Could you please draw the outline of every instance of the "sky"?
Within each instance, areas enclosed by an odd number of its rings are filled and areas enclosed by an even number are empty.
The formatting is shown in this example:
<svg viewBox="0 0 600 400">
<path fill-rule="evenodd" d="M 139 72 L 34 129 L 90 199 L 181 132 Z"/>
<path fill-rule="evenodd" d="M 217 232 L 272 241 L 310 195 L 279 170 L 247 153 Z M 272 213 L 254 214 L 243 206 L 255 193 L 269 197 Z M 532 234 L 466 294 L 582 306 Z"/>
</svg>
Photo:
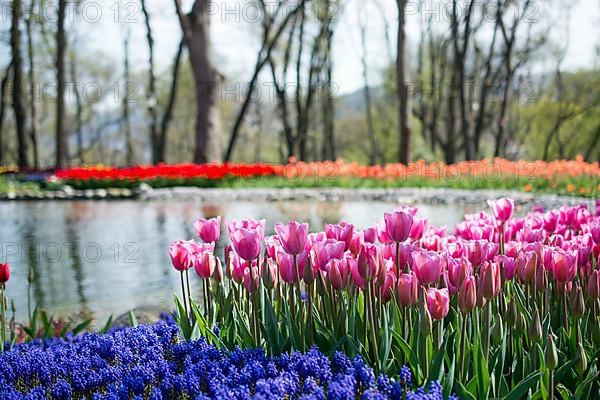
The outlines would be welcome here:
<svg viewBox="0 0 600 400">
<path fill-rule="evenodd" d="M 335 11 L 338 23 L 334 38 L 334 72 L 333 79 L 341 94 L 352 92 L 363 86 L 361 61 L 360 22 L 366 26 L 370 85 L 377 84 L 381 76 L 380 72 L 389 62 L 389 53 L 386 46 L 382 11 L 389 25 L 388 31 L 394 50 L 397 25 L 396 0 L 341 0 L 342 8 Z M 133 70 L 146 68 L 147 50 L 143 14 L 138 0 L 86 0 L 81 10 L 82 16 L 78 18 L 68 15 L 67 20 L 72 19 L 80 32 L 79 43 L 89 53 L 95 51 L 115 60 L 115 65 L 121 66 L 123 57 L 123 40 L 129 28 L 131 33 L 131 63 Z M 211 32 L 216 68 L 228 78 L 243 83 L 251 77 L 260 43 L 260 22 L 257 17 L 256 3 L 251 0 L 213 0 L 213 9 Z M 554 40 L 559 48 L 568 44 L 568 48 L 563 65 L 566 69 L 574 70 L 591 66 L 600 59 L 596 52 L 600 42 L 600 0 L 570 0 L 571 6 L 568 13 L 563 6 L 557 7 L 559 0 L 533 0 L 528 12 L 528 20 L 535 24 L 537 19 L 553 21 L 549 37 Z M 146 0 L 151 16 L 155 39 L 155 55 L 159 72 L 168 70 L 176 50 L 181 33 L 171 0 Z M 409 46 L 413 49 L 413 58 L 422 24 L 422 17 L 415 11 L 419 0 L 410 1 L 407 13 L 407 26 Z M 436 19 L 447 18 L 449 0 L 425 0 L 431 3 L 428 8 Z M 538 61 L 538 68 L 552 68 L 556 61 L 552 54 L 544 54 Z M 49 1 L 50 6 L 43 11 L 48 20 L 54 12 L 52 5 L 56 1 Z M 11 1 L 1 0 L 3 20 Z M 184 8 L 188 10 L 192 0 L 183 0 Z M 276 5 L 276 0 L 267 0 L 267 4 Z M 375 1 L 379 1 L 381 8 L 375 7 Z"/>
</svg>

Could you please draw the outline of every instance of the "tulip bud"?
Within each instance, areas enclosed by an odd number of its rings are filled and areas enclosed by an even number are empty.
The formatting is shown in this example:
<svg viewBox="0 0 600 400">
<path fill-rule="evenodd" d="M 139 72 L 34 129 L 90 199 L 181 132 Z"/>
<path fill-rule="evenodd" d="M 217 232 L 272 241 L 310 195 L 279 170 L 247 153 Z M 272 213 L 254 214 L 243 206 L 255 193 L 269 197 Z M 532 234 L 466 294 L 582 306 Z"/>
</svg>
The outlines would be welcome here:
<svg viewBox="0 0 600 400">
<path fill-rule="evenodd" d="M 221 262 L 219 258 L 216 258 L 216 264 L 215 269 L 213 273 L 213 277 L 216 282 L 219 283 L 223 280 L 223 271 Z"/>
<path fill-rule="evenodd" d="M 266 289 L 274 289 L 276 278 L 273 276 L 271 264 L 273 260 L 265 258 L 264 261 L 261 275 L 263 283 Z"/>
<path fill-rule="evenodd" d="M 515 327 L 516 331 L 520 334 L 523 334 L 525 331 L 525 320 L 522 314 L 521 313 L 517 313 L 516 315 L 515 322 Z"/>
<path fill-rule="evenodd" d="M 542 338 L 542 329 L 539 316 L 538 310 L 536 309 L 533 313 L 532 319 L 530 323 L 529 330 L 529 335 L 532 341 L 537 342 L 539 342 Z"/>
<path fill-rule="evenodd" d="M 498 318 L 494 326 L 493 325 L 491 336 L 496 344 L 500 344 L 502 341 L 504 334 L 503 324 L 502 319 L 500 315 L 498 315 Z"/>
<path fill-rule="evenodd" d="M 14 300 L 11 300 L 11 310 L 14 315 L 16 312 L 16 305 Z"/>
<path fill-rule="evenodd" d="M 535 282 L 535 286 L 538 291 L 543 292 L 547 289 L 548 285 L 548 280 L 546 272 L 543 266 L 544 265 L 539 264 L 536 271 Z"/>
<path fill-rule="evenodd" d="M 585 312 L 585 305 L 581 288 L 577 282 L 572 288 L 569 296 L 569 300 L 570 310 L 572 314 L 575 318 L 581 318 Z"/>
<path fill-rule="evenodd" d="M 575 363 L 574 368 L 577 373 L 577 374 L 582 375 L 587 369 L 587 356 L 583 347 L 581 343 L 579 343 L 577 347 L 576 355 L 576 359 L 577 359 Z"/>
<path fill-rule="evenodd" d="M 313 268 L 310 262 L 306 262 L 304 266 L 303 273 L 303 278 L 304 282 L 308 285 L 311 285 L 315 280 L 315 276 Z"/>
<path fill-rule="evenodd" d="M 420 317 L 419 333 L 423 336 L 426 337 L 432 333 L 432 318 L 427 306 L 426 301 L 426 297 L 425 292 L 423 289 L 421 296 L 419 311 Z"/>
<path fill-rule="evenodd" d="M 592 337 L 593 343 L 597 345 L 600 344 L 600 316 L 599 316 L 595 318 L 595 323 L 592 323 L 592 328 L 591 326 L 592 332 Z"/>
<path fill-rule="evenodd" d="M 594 270 L 591 275 L 588 282 L 587 291 L 587 295 L 592 299 L 598 299 L 600 296 L 600 274 L 598 270 Z"/>
<path fill-rule="evenodd" d="M 550 370 L 552 370 L 556 368 L 558 364 L 558 355 L 555 343 L 554 342 L 552 334 L 548 334 L 547 339 L 544 356 L 545 360 L 546 367 Z"/>
<path fill-rule="evenodd" d="M 461 285 L 459 289 L 458 298 L 458 305 L 461 311 L 466 314 L 472 311 L 475 306 L 477 298 L 475 278 L 474 276 L 470 276 L 465 278 Z"/>
<path fill-rule="evenodd" d="M 514 299 L 511 299 L 511 300 L 508 306 L 506 317 L 507 322 L 510 327 L 514 327 L 516 322 L 516 317 L 517 311 Z"/>
</svg>

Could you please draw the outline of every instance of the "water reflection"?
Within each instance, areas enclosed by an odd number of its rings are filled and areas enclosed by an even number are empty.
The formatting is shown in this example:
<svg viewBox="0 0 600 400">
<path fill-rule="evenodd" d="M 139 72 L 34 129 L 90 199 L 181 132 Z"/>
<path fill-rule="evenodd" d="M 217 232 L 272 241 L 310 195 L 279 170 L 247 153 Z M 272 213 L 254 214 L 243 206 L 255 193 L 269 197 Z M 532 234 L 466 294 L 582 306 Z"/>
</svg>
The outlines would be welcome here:
<svg viewBox="0 0 600 400">
<path fill-rule="evenodd" d="M 377 202 L 353 202 L 331 203 L 307 202 L 226 202 L 171 201 L 137 202 L 133 201 L 67 202 L 0 202 L 0 260 L 11 262 L 13 274 L 7 292 L 16 301 L 18 318 L 24 319 L 27 314 L 27 276 L 30 269 L 35 273 L 32 288 L 33 304 L 40 304 L 54 314 L 67 315 L 84 310 L 92 311 L 100 320 L 111 314 L 121 314 L 134 307 L 144 305 L 170 306 L 173 293 L 179 289 L 178 275 L 173 272 L 168 255 L 168 244 L 174 240 L 196 238 L 191 222 L 200 217 L 209 218 L 221 214 L 224 220 L 248 218 L 266 218 L 268 235 L 274 232 L 273 223 L 293 219 L 308 222 L 313 230 L 322 229 L 324 224 L 345 220 L 360 228 L 371 226 L 382 218 L 384 212 L 394 208 L 396 204 Z M 460 206 L 420 206 L 421 213 L 429 218 L 433 225 L 454 226 L 468 210 Z M 217 252 L 222 253 L 227 238 L 226 229 L 222 227 L 222 239 L 217 245 Z M 198 280 L 192 279 L 193 293 L 199 293 Z"/>
</svg>

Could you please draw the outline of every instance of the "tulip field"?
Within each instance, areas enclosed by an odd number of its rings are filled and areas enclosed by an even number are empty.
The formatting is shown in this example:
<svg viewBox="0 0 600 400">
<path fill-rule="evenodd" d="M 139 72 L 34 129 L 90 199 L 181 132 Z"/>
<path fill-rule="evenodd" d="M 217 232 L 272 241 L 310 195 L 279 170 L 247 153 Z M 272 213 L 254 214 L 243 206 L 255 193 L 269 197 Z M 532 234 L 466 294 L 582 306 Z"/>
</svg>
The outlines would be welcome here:
<svg viewBox="0 0 600 400">
<path fill-rule="evenodd" d="M 514 214 L 514 202 L 508 197 L 489 202 L 489 209 L 467 216 L 453 228 L 431 226 L 417 208 L 402 206 L 383 214 L 381 221 L 361 231 L 349 223 L 327 224 L 323 230 L 295 221 L 275 224 L 275 235 L 265 237 L 265 221 L 252 219 L 224 221 L 220 217 L 190 221 L 199 238 L 172 242 L 168 250 L 181 290 L 174 297 L 174 312 L 155 325 L 142 325 L 132 328 L 110 328 L 110 322 L 98 333 L 80 333 L 88 326 L 78 326 L 53 335 L 46 319 L 34 315 L 24 337 L 17 338 L 7 329 L 8 309 L 4 290 L 10 283 L 10 265 L 1 264 L 2 300 L 2 338 L 5 352 L 0 355 L 0 393 L 2 398 L 33 398 L 156 399 L 167 398 L 436 399 L 600 399 L 600 204 L 593 210 L 584 205 L 545 210 L 537 207 L 522 217 Z M 230 240 L 223 254 L 216 254 L 215 245 L 221 238 L 222 227 Z M 200 292 L 191 291 L 192 279 L 201 281 Z"/>
<path fill-rule="evenodd" d="M 346 187 L 350 188 L 377 187 L 391 188 L 400 187 L 440 187 L 466 189 L 503 189 L 561 194 L 584 197 L 596 197 L 600 191 L 600 168 L 598 163 L 588 163 L 579 158 L 574 160 L 536 161 L 511 161 L 497 158 L 492 160 L 466 161 L 450 165 L 437 162 L 418 161 L 407 165 L 395 164 L 368 166 L 340 161 L 332 162 L 297 162 L 293 160 L 283 165 L 259 163 L 251 164 L 236 163 L 222 164 L 190 164 L 146 166 L 114 167 L 98 165 L 73 167 L 48 173 L 36 174 L 8 170 L 4 171 L 16 176 L 17 180 L 37 183 L 48 189 L 59 189 L 65 184 L 77 189 L 91 189 L 115 187 L 122 188 L 137 188 L 142 182 L 156 188 L 163 187 L 185 186 L 238 188 L 243 187 Z M 0 194 L 3 189 L 0 182 Z"/>
</svg>

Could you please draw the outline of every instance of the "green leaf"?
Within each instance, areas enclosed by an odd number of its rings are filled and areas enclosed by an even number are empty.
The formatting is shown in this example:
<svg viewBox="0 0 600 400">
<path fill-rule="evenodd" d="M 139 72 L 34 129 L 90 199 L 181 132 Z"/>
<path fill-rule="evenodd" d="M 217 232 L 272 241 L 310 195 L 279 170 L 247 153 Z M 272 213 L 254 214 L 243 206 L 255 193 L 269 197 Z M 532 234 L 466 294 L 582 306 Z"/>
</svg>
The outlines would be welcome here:
<svg viewBox="0 0 600 400">
<path fill-rule="evenodd" d="M 130 310 L 128 314 L 129 319 L 129 323 L 131 327 L 137 327 L 139 324 L 136 316 L 134 310 Z"/>
<path fill-rule="evenodd" d="M 519 400 L 524 398 L 526 393 L 538 382 L 540 375 L 540 371 L 535 371 L 526 378 L 521 381 L 508 395 L 503 398 L 503 400 Z"/>
<path fill-rule="evenodd" d="M 261 324 L 261 329 L 266 339 L 266 347 L 270 355 L 280 355 L 283 351 L 284 340 L 279 329 L 279 322 L 276 316 L 276 314 L 269 296 L 265 296 L 262 309 L 264 316 L 264 324 Z"/>
<path fill-rule="evenodd" d="M 488 398 L 490 379 L 487 363 L 484 356 L 480 338 L 479 335 L 476 335 L 473 352 L 475 369 L 476 373 L 475 376 L 477 380 L 477 389 L 479 398 L 483 399 Z"/>
<path fill-rule="evenodd" d="M 72 331 L 73 335 L 76 335 L 82 332 L 90 325 L 92 321 L 90 320 L 85 320 L 76 326 Z"/>
<path fill-rule="evenodd" d="M 422 373 L 418 359 L 414 351 L 402 337 L 399 333 L 392 329 L 391 332 L 396 340 L 396 344 L 401 348 L 403 352 L 405 357 L 408 361 L 412 371 L 414 372 L 417 381 L 421 382 L 423 378 Z"/>
<path fill-rule="evenodd" d="M 463 384 L 459 382 L 456 382 L 456 386 L 457 394 L 461 400 L 477 400 L 476 396 L 471 393 L 471 392 L 467 390 Z"/>
<path fill-rule="evenodd" d="M 113 317 L 111 314 L 103 327 L 100 331 L 101 334 L 104 334 L 108 332 L 112 325 Z"/>
</svg>

